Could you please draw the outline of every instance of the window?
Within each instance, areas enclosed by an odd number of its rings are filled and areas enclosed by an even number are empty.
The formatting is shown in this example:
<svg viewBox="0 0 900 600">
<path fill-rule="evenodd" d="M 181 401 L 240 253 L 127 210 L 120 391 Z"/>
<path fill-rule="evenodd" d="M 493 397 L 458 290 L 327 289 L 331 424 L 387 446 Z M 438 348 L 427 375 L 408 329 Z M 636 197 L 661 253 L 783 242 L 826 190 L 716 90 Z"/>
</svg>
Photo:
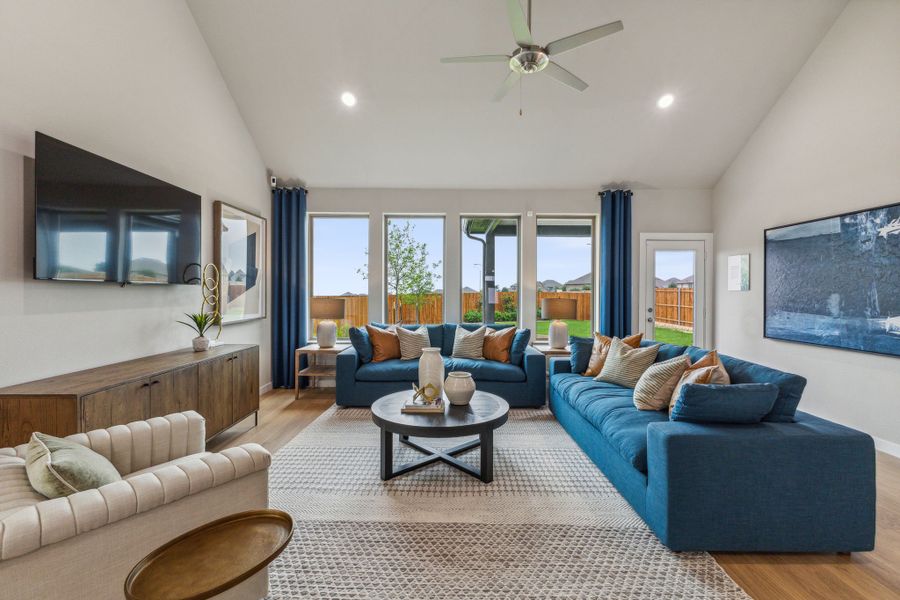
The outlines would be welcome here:
<svg viewBox="0 0 900 600">
<path fill-rule="evenodd" d="M 420 217 L 393 216 L 386 217 L 385 264 L 386 319 L 388 323 L 411 323 L 434 324 L 443 322 L 443 292 L 442 287 L 444 236 L 444 217 Z"/>
<path fill-rule="evenodd" d="M 362 326 L 368 322 L 368 271 L 367 264 L 369 219 L 365 216 L 310 216 L 310 241 L 309 274 L 311 299 L 344 299 L 344 319 L 335 319 L 338 326 L 338 337 L 346 340 L 350 326 Z M 312 319 L 309 336 L 314 337 L 319 320 Z"/>
<path fill-rule="evenodd" d="M 537 222 L 537 255 L 536 266 L 537 314 L 536 333 L 538 338 L 547 338 L 549 322 L 540 318 L 541 301 L 545 298 L 568 298 L 577 300 L 576 318 L 567 322 L 570 335 L 590 337 L 593 331 L 593 317 L 595 277 L 593 235 L 594 219 L 590 217 L 538 217 Z"/>
<path fill-rule="evenodd" d="M 514 217 L 479 217 L 462 217 L 461 224 L 461 274 L 462 290 L 461 303 L 462 321 L 470 323 L 508 323 L 515 324 L 519 322 L 518 308 L 519 238 L 519 219 Z"/>
</svg>

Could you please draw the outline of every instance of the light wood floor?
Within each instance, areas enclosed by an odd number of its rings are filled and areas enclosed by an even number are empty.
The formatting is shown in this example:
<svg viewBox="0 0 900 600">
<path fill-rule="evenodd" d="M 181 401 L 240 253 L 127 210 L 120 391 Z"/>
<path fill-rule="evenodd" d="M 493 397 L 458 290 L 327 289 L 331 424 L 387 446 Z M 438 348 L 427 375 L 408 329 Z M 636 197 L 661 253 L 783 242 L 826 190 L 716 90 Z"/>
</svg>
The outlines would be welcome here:
<svg viewBox="0 0 900 600">
<path fill-rule="evenodd" d="M 735 581 L 754 598 L 769 600 L 820 599 L 900 599 L 900 459 L 878 452 L 877 465 L 877 531 L 875 551 L 848 555 L 824 554 L 738 554 L 716 553 L 715 558 Z M 335 402 L 333 390 L 304 390 L 295 402 L 293 391 L 279 390 L 264 395 L 261 400 L 260 425 L 254 428 L 252 417 L 216 438 L 209 446 L 213 451 L 247 442 L 259 443 L 274 453 Z"/>
</svg>

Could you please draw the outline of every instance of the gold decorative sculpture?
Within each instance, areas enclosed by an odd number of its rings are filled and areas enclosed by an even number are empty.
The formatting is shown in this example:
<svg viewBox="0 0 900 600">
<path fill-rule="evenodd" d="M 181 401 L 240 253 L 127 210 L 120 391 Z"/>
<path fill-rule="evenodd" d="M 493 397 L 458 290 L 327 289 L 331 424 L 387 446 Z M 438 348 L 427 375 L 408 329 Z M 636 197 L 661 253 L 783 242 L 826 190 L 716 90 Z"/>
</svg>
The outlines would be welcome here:
<svg viewBox="0 0 900 600">
<path fill-rule="evenodd" d="M 214 341 L 218 341 L 222 331 L 222 322 L 221 315 L 218 311 L 219 304 L 220 274 L 218 267 L 214 263 L 209 263 L 202 270 L 202 283 L 201 287 L 202 295 L 201 312 L 209 312 L 213 315 L 215 324 L 219 327 Z"/>
<path fill-rule="evenodd" d="M 417 387 L 414 383 L 412 386 L 414 391 L 413 402 L 420 400 L 424 404 L 430 405 L 435 403 L 441 395 L 441 391 L 437 387 L 430 383 L 422 387 Z"/>
</svg>

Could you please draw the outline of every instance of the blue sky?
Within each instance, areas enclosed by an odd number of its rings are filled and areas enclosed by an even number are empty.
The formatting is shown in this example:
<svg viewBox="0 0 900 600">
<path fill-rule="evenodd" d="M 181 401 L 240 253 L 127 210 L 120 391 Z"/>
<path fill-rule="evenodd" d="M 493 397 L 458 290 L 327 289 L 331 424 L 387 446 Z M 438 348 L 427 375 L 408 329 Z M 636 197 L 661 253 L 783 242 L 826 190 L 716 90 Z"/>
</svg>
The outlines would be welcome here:
<svg viewBox="0 0 900 600">
<path fill-rule="evenodd" d="M 694 251 L 656 251 L 655 256 L 655 277 L 665 280 L 674 277 L 682 279 L 694 274 Z"/>
</svg>

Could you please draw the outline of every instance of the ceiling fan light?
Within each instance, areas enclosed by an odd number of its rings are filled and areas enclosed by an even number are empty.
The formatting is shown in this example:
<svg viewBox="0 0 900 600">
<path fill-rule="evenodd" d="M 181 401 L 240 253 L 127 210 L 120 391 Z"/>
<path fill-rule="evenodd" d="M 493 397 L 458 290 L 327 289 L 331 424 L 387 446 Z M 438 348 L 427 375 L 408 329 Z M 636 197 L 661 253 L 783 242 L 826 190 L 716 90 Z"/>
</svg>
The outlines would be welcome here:
<svg viewBox="0 0 900 600">
<path fill-rule="evenodd" d="M 344 92 L 341 96 L 341 100 L 343 104 L 349 107 L 354 107 L 357 103 L 357 98 L 353 93 L 349 92 Z"/>
<path fill-rule="evenodd" d="M 673 104 L 674 100 L 674 96 L 667 93 L 660 97 L 657 102 L 657 106 L 662 109 L 668 108 Z"/>
</svg>

